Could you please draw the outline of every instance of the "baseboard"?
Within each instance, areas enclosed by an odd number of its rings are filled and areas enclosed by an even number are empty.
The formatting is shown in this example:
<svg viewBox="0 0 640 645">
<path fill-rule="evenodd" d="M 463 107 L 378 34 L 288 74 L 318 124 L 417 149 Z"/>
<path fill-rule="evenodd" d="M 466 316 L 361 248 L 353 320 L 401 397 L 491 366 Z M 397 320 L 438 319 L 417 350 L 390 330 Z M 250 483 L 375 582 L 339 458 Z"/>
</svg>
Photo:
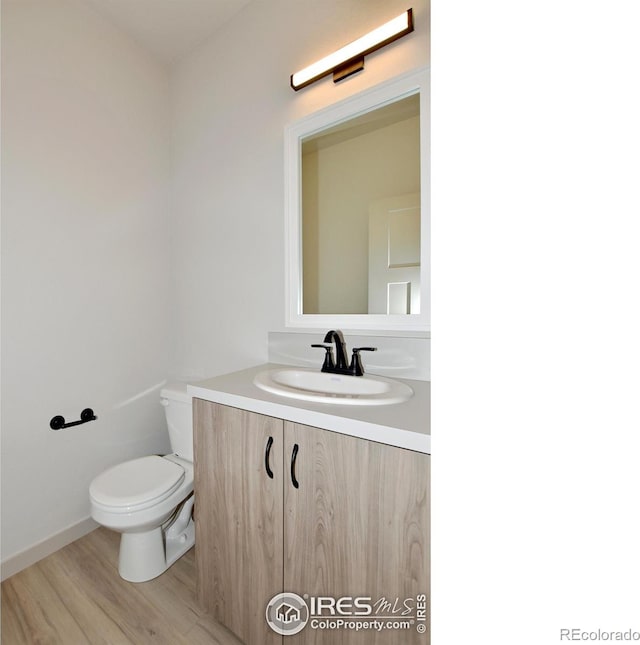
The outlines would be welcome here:
<svg viewBox="0 0 640 645">
<path fill-rule="evenodd" d="M 0 579 L 4 580 L 62 548 L 68 544 L 80 538 L 94 530 L 99 526 L 94 520 L 89 517 L 67 528 L 15 555 L 8 558 L 1 563 L 1 575 Z"/>
</svg>

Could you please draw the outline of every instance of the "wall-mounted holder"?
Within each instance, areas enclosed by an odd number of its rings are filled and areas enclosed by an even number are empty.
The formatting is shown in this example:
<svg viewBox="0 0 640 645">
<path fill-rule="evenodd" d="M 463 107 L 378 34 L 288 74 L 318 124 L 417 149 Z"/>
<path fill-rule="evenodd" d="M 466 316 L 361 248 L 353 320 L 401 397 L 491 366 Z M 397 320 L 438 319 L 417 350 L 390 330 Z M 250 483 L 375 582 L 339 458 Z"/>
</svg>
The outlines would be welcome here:
<svg viewBox="0 0 640 645">
<path fill-rule="evenodd" d="M 51 429 L 56 430 L 86 423 L 98 419 L 91 408 L 86 408 L 81 413 L 79 420 L 72 422 L 66 423 L 64 417 L 58 415 L 53 417 L 50 422 Z"/>
</svg>

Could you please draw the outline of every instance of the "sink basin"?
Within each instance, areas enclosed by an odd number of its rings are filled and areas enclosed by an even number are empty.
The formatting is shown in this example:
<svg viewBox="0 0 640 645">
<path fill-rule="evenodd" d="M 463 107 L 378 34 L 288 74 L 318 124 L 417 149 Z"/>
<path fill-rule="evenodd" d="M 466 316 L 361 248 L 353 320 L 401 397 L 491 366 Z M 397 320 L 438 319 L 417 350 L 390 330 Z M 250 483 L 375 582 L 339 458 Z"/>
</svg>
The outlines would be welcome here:
<svg viewBox="0 0 640 645">
<path fill-rule="evenodd" d="M 254 379 L 254 384 L 265 391 L 282 396 L 305 401 L 346 405 L 386 405 L 402 402 L 413 396 L 413 390 L 405 384 L 391 379 L 370 375 L 365 375 L 359 377 L 320 372 L 319 370 L 309 370 L 302 368 L 281 368 L 260 372 Z"/>
</svg>

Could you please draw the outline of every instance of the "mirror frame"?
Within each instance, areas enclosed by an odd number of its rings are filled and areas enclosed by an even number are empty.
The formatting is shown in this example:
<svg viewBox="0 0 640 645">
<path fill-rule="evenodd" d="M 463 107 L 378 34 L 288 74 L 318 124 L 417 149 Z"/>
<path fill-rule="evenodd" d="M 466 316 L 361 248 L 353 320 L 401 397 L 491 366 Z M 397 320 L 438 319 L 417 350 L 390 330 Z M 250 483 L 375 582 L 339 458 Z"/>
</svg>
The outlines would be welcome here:
<svg viewBox="0 0 640 645">
<path fill-rule="evenodd" d="M 430 184 L 430 163 L 429 68 L 424 67 L 394 78 L 302 118 L 286 126 L 285 135 L 285 327 L 298 328 L 378 330 L 430 331 Z M 421 215 L 421 309 L 420 314 L 303 314 L 302 285 L 301 163 L 302 140 L 326 129 L 416 93 L 420 94 L 420 157 Z"/>
</svg>

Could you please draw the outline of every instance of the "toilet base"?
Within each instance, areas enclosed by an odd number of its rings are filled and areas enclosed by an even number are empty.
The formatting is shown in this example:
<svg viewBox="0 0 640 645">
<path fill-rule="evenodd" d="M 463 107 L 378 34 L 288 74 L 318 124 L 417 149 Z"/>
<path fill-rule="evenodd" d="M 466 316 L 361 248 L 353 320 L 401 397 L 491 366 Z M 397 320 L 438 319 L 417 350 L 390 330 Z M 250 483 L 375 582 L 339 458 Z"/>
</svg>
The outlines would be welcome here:
<svg viewBox="0 0 640 645">
<path fill-rule="evenodd" d="M 130 582 L 145 582 L 157 577 L 165 571 L 192 547 L 195 542 L 195 528 L 191 513 L 193 505 L 193 495 L 184 504 L 180 512 L 170 525 L 164 529 L 160 527 L 142 532 L 121 534 L 119 557 L 119 573 L 122 578 Z"/>
</svg>

